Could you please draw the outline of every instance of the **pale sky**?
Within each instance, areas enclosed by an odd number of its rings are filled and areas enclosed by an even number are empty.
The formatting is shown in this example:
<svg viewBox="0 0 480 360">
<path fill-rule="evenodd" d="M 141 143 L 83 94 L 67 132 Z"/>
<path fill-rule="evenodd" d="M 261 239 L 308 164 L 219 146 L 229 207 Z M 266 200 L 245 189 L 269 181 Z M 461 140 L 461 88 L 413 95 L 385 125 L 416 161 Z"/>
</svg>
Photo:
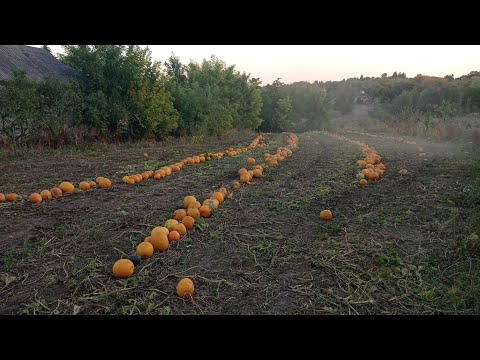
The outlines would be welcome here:
<svg viewBox="0 0 480 360">
<path fill-rule="evenodd" d="M 148 45 L 155 60 L 164 61 L 170 56 L 171 52 L 175 53 L 183 63 L 188 63 L 190 59 L 199 62 L 213 54 L 230 65 L 234 64 L 237 70 L 250 73 L 252 77 L 260 78 L 263 85 L 273 82 L 277 78 L 282 78 L 283 83 L 291 83 L 297 81 L 316 81 L 341 80 L 345 78 L 364 76 L 379 76 L 383 73 L 390 75 L 394 72 L 405 72 L 408 77 L 413 77 L 419 74 L 441 76 L 452 74 L 456 77 L 467 74 L 471 71 L 480 71 L 480 45 Z M 50 45 L 54 54 L 62 51 L 61 45 Z"/>
</svg>

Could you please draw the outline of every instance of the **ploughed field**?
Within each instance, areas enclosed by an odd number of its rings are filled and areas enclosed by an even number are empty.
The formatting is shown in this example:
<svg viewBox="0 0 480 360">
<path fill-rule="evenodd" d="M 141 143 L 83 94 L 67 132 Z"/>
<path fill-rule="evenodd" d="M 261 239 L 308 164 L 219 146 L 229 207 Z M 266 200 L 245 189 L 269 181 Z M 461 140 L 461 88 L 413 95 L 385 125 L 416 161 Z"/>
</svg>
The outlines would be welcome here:
<svg viewBox="0 0 480 360">
<path fill-rule="evenodd" d="M 6 194 L 13 192 L 21 196 L 15 202 L 0 202 L 0 314 L 437 314 L 478 314 L 480 310 L 480 208 L 476 193 L 480 169 L 478 155 L 459 146 L 359 132 L 333 131 L 296 134 L 265 134 L 252 146 L 258 134 L 198 145 L 160 145 L 149 148 L 127 146 L 94 148 L 74 152 L 48 151 L 19 156 L 3 156 L 0 165 L 0 192 Z M 122 279 L 113 275 L 112 266 L 118 260 L 133 254 L 155 227 L 163 226 L 176 210 L 184 207 L 184 197 L 193 195 L 201 205 L 220 189 L 225 201 L 205 205 L 201 214 L 184 236 L 170 238 L 167 249 L 141 260 L 129 277 Z M 54 187 L 65 181 L 73 182 L 76 191 L 36 204 L 29 203 L 29 194 Z M 204 154 L 205 161 L 183 165 L 178 171 L 153 178 L 155 170 Z M 177 285 L 182 278 L 192 279 L 194 286 L 193 296 L 182 298 L 177 293 Z M 99 177 L 109 178 L 111 185 L 83 191 L 77 188 L 81 181 L 95 181 Z M 259 175 L 241 178 L 238 172 L 242 167 L 253 172 L 254 166 L 246 161 L 251 158 L 263 168 Z M 148 179 L 132 184 L 122 182 L 123 177 L 143 173 L 152 170 Z M 330 210 L 334 216 L 329 220 L 320 219 L 321 210 Z M 357 160 L 372 159 L 368 165 Z"/>
</svg>

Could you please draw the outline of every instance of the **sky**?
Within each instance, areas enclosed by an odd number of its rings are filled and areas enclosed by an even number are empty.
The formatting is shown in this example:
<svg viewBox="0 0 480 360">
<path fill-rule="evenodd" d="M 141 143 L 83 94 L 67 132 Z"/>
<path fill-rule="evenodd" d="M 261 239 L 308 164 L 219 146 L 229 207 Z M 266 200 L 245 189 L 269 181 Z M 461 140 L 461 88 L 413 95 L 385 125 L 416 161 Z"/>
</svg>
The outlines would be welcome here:
<svg viewBox="0 0 480 360">
<path fill-rule="evenodd" d="M 480 71 L 480 45 L 148 45 L 152 52 L 153 60 L 165 61 L 173 51 L 183 63 L 187 63 L 191 60 L 198 62 L 213 55 L 224 61 L 229 65 L 234 65 L 237 70 L 248 73 L 253 77 L 261 79 L 263 86 L 279 78 L 285 83 L 290 83 L 298 81 L 336 81 L 352 77 L 369 76 L 379 77 L 383 73 L 390 75 L 394 72 L 405 72 L 408 77 L 413 77 L 419 74 L 435 76 L 444 76 L 451 73 L 456 77 L 467 74 L 471 71 Z M 63 50 L 60 45 L 49 45 L 55 55 Z"/>
</svg>

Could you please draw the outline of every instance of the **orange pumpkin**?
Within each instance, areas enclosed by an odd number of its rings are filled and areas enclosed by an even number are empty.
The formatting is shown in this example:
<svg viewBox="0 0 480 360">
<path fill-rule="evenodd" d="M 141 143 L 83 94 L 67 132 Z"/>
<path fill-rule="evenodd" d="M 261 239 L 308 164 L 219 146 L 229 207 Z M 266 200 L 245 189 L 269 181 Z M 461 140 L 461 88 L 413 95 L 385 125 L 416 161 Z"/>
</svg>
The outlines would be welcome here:
<svg viewBox="0 0 480 360">
<path fill-rule="evenodd" d="M 135 184 L 135 180 L 133 178 L 129 178 L 127 181 L 128 186 L 129 185 L 131 185 Z"/>
<path fill-rule="evenodd" d="M 223 187 L 219 189 L 219 192 L 223 194 L 225 198 L 226 195 L 227 197 L 228 192 L 226 188 L 224 187 Z"/>
<path fill-rule="evenodd" d="M 98 184 L 99 187 L 102 188 L 106 189 L 110 188 L 112 184 L 110 180 L 107 178 L 103 178 Z"/>
<path fill-rule="evenodd" d="M 248 173 L 244 173 L 246 174 L 242 174 L 240 177 L 240 181 L 243 183 L 249 183 L 250 179 L 250 177 Z"/>
<path fill-rule="evenodd" d="M 137 246 L 136 251 L 137 255 L 138 255 L 143 259 L 148 258 L 152 256 L 154 251 L 154 248 L 152 244 L 148 242 L 142 242 Z"/>
<path fill-rule="evenodd" d="M 367 180 L 365 179 L 360 179 L 359 182 L 359 184 L 363 186 L 367 185 Z"/>
<path fill-rule="evenodd" d="M 189 207 L 187 211 L 187 216 L 189 216 L 195 219 L 201 218 L 200 217 L 200 213 L 199 209 L 194 207 Z"/>
<path fill-rule="evenodd" d="M 178 224 L 178 221 L 174 219 L 170 219 L 165 222 L 165 227 L 170 231 L 172 231 L 175 225 Z"/>
<path fill-rule="evenodd" d="M 79 184 L 79 188 L 84 191 L 89 190 L 90 190 L 90 186 L 88 182 L 82 182 Z"/>
<path fill-rule="evenodd" d="M 367 178 L 370 180 L 376 181 L 379 180 L 380 176 L 377 172 L 373 171 L 371 172 L 367 175 Z"/>
<path fill-rule="evenodd" d="M 177 165 L 175 165 L 171 167 L 173 173 L 174 172 L 179 172 L 181 170 L 179 166 Z"/>
<path fill-rule="evenodd" d="M 50 190 L 50 191 L 54 197 L 57 197 L 62 196 L 63 193 L 61 189 L 57 187 L 55 187 Z"/>
<path fill-rule="evenodd" d="M 173 214 L 173 218 L 178 221 L 182 221 L 183 219 L 187 214 L 185 210 L 183 209 L 177 209 Z"/>
<path fill-rule="evenodd" d="M 42 190 L 40 194 L 43 200 L 47 200 L 52 199 L 52 193 L 48 190 Z"/>
<path fill-rule="evenodd" d="M 244 174 L 248 172 L 248 170 L 244 168 L 242 168 L 238 171 L 238 175 L 242 176 L 240 175 Z"/>
<path fill-rule="evenodd" d="M 155 233 L 155 235 L 154 236 L 150 236 L 145 239 L 145 241 L 151 243 L 155 251 L 161 252 L 167 250 L 169 246 L 168 236 L 164 233 Z"/>
<path fill-rule="evenodd" d="M 95 188 L 97 187 L 97 183 L 94 181 L 90 181 L 88 182 L 89 184 L 91 189 Z"/>
<path fill-rule="evenodd" d="M 322 210 L 320 213 L 320 218 L 324 220 L 331 220 L 333 216 L 332 212 L 329 210 Z"/>
<path fill-rule="evenodd" d="M 208 218 L 212 215 L 212 211 L 211 207 L 207 205 L 204 205 L 200 207 L 199 212 L 200 210 L 200 215 L 204 218 Z"/>
<path fill-rule="evenodd" d="M 196 198 L 193 196 L 186 196 L 183 201 L 184 208 L 187 209 L 189 207 L 190 203 L 196 201 Z"/>
<path fill-rule="evenodd" d="M 189 208 L 193 208 L 191 207 L 199 209 L 201 206 L 201 205 L 198 201 L 194 201 L 190 203 L 187 209 Z"/>
<path fill-rule="evenodd" d="M 7 197 L 5 197 L 8 202 L 13 202 L 17 200 L 19 198 L 17 194 L 15 193 L 10 193 L 5 196 Z"/>
<path fill-rule="evenodd" d="M 222 204 L 224 201 L 224 195 L 220 192 L 214 192 L 211 197 L 211 199 L 215 199 L 219 201 L 219 204 Z"/>
<path fill-rule="evenodd" d="M 32 203 L 41 203 L 43 199 L 42 200 L 42 196 L 38 193 L 32 193 L 29 197 L 29 202 Z"/>
<path fill-rule="evenodd" d="M 250 158 L 247 159 L 247 163 L 251 166 L 255 165 L 255 161 L 256 163 L 255 159 L 250 157 Z"/>
<path fill-rule="evenodd" d="M 59 186 L 63 193 L 69 193 L 73 192 L 75 188 L 73 184 L 69 182 L 62 182 Z"/>
<path fill-rule="evenodd" d="M 134 265 L 132 261 L 128 259 L 120 259 L 115 262 L 112 268 L 112 272 L 115 277 L 120 278 L 127 278 L 133 275 L 134 271 Z"/>
<path fill-rule="evenodd" d="M 174 231 L 178 232 L 181 236 L 184 236 L 187 232 L 186 226 L 182 223 L 180 223 L 176 225 L 175 224 Z"/>
<path fill-rule="evenodd" d="M 233 180 L 232 187 L 235 191 L 236 190 L 240 189 L 241 185 L 240 184 L 236 179 L 234 182 Z"/>
<path fill-rule="evenodd" d="M 180 236 L 179 232 L 178 232 L 174 230 L 175 231 L 171 231 L 168 236 L 168 240 L 177 242 L 178 241 L 180 240 Z"/>
<path fill-rule="evenodd" d="M 156 234 L 163 234 L 167 236 L 168 236 L 169 232 L 169 230 L 168 228 L 159 226 L 160 227 L 155 227 L 151 232 L 151 236 L 156 236 Z"/>
<path fill-rule="evenodd" d="M 260 169 L 257 169 L 253 170 L 253 177 L 257 178 L 261 178 L 263 175 L 261 170 Z"/>
<path fill-rule="evenodd" d="M 178 296 L 182 298 L 190 298 L 194 293 L 194 285 L 192 280 L 188 278 L 182 278 L 177 285 L 176 290 Z"/>
<path fill-rule="evenodd" d="M 2 193 L 0 193 L 0 203 L 7 201 L 6 200 L 6 198 L 4 194 Z"/>
<path fill-rule="evenodd" d="M 193 228 L 195 221 L 196 220 L 192 217 L 187 215 L 187 216 L 184 217 L 182 221 L 182 224 L 185 225 L 186 229 L 189 230 Z"/>
<path fill-rule="evenodd" d="M 206 205 L 211 207 L 212 209 L 217 210 L 219 206 L 219 203 L 217 199 L 206 199 L 203 203 L 202 205 Z"/>
</svg>

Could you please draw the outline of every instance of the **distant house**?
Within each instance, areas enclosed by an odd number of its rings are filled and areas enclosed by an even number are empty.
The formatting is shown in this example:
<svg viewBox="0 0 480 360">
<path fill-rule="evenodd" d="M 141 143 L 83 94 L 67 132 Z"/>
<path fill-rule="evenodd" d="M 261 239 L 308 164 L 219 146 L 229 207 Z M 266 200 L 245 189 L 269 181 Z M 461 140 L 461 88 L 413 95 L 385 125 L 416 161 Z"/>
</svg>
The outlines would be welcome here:
<svg viewBox="0 0 480 360">
<path fill-rule="evenodd" d="M 22 45 L 0 45 L 0 83 L 12 80 L 15 69 L 25 71 L 27 78 L 34 81 L 41 81 L 48 77 L 55 77 L 66 83 L 72 78 L 77 78 L 81 76 L 72 68 L 63 64 L 58 60 L 49 52 L 42 48 L 33 47 Z"/>
</svg>

